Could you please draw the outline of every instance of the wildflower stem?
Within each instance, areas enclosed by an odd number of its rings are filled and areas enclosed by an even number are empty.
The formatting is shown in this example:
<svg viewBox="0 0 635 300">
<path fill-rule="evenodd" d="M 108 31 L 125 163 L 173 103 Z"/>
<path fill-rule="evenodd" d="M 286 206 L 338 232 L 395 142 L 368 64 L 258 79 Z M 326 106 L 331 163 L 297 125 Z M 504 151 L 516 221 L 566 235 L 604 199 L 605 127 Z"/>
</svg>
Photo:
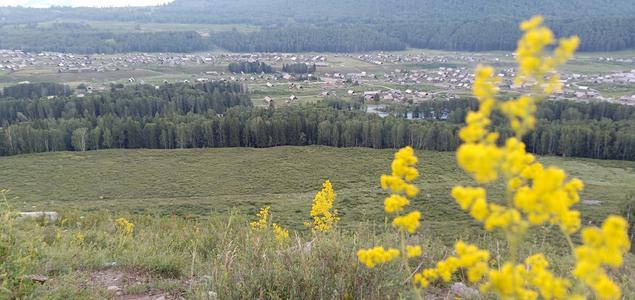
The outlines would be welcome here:
<svg viewBox="0 0 635 300">
<path fill-rule="evenodd" d="M 400 246 L 402 255 L 401 255 L 404 267 L 406 271 L 406 274 L 410 274 L 409 277 L 412 276 L 413 272 L 411 268 L 410 267 L 408 260 L 409 258 L 407 254 L 406 243 L 406 235 L 405 231 L 401 230 L 400 233 Z M 408 279 L 405 279 L 409 281 L 410 281 L 411 287 L 412 285 L 413 292 L 418 300 L 423 300 L 419 289 L 416 283 Z"/>
</svg>

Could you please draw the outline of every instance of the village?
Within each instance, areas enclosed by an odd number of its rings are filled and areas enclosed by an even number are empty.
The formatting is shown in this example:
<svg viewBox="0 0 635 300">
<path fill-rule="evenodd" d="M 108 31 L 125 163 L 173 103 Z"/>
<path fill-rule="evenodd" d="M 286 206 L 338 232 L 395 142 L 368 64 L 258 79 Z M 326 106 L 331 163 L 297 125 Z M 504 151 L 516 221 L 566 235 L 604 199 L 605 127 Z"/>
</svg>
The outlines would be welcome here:
<svg viewBox="0 0 635 300">
<path fill-rule="evenodd" d="M 0 85 L 43 81 L 53 78 L 82 88 L 77 90 L 76 96 L 82 97 L 86 94 L 105 90 L 112 84 L 155 84 L 182 82 L 232 81 L 245 82 L 257 105 L 286 104 L 305 101 L 317 101 L 326 97 L 335 97 L 345 99 L 358 98 L 389 103 L 409 104 L 432 100 L 445 100 L 469 95 L 473 81 L 473 70 L 477 64 L 494 64 L 501 79 L 501 90 L 513 94 L 523 93 L 523 88 L 514 86 L 513 54 L 506 53 L 404 52 L 385 52 L 353 54 L 267 53 L 155 53 L 93 54 L 89 55 L 48 52 L 34 53 L 17 50 L 0 50 L 0 74 L 7 75 Z M 631 57 L 600 57 L 592 57 L 596 64 L 609 64 L 617 67 L 599 72 L 579 72 L 564 70 L 561 77 L 563 90 L 555 96 L 555 100 L 602 101 L 635 105 L 635 68 Z M 272 73 L 249 74 L 228 72 L 227 67 L 231 62 L 264 62 L 272 66 L 276 72 Z M 289 63 L 303 63 L 316 68 L 315 73 L 304 76 L 282 72 L 282 65 Z"/>
</svg>

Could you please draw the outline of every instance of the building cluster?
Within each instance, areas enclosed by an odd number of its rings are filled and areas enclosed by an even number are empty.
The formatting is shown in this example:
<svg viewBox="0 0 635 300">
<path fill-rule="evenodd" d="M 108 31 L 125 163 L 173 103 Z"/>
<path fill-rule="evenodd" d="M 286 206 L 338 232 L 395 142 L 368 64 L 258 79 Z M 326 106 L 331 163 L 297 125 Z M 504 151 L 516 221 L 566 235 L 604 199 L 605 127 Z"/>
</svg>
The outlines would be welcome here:
<svg viewBox="0 0 635 300">
<path fill-rule="evenodd" d="M 232 62 L 247 61 L 265 61 L 270 64 L 274 64 L 291 61 L 301 63 L 314 64 L 319 67 L 324 67 L 328 66 L 326 55 L 307 55 L 283 53 L 220 54 L 204 53 L 192 54 L 160 53 L 135 53 L 113 54 L 97 54 L 85 55 L 65 53 L 46 52 L 36 53 L 26 52 L 19 50 L 0 50 L 0 70 L 15 71 L 27 68 L 35 68 L 40 67 L 53 68 L 62 73 L 101 72 L 116 71 L 127 68 L 145 65 L 168 65 L 172 66 L 185 65 L 208 65 L 228 64 Z"/>
<path fill-rule="evenodd" d="M 100 62 L 95 55 L 84 55 L 65 53 L 58 53 L 46 52 L 36 53 L 26 52 L 19 50 L 0 50 L 0 70 L 11 71 L 17 71 L 29 68 L 51 68 L 55 69 L 59 72 L 77 73 L 84 72 L 104 71 L 104 62 Z"/>
<path fill-rule="evenodd" d="M 379 52 L 377 53 L 371 53 L 352 56 L 357 59 L 369 63 L 378 65 L 391 64 L 446 64 L 458 61 L 471 63 L 475 63 L 488 61 L 492 60 L 488 57 L 479 55 L 449 54 L 445 55 L 427 54 L 423 52 L 419 53 L 409 53 L 405 54 L 386 52 Z"/>
</svg>

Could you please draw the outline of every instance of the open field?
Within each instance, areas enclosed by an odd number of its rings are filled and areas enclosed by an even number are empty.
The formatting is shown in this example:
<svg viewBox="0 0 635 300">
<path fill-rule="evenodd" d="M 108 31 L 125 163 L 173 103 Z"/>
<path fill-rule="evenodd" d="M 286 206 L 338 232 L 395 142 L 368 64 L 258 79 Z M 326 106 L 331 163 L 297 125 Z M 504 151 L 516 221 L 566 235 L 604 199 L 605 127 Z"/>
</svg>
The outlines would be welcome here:
<svg viewBox="0 0 635 300">
<path fill-rule="evenodd" d="M 310 208 L 311 200 L 325 178 L 331 180 L 338 195 L 336 206 L 342 215 L 342 221 L 345 226 L 352 226 L 361 222 L 383 223 L 384 215 L 382 205 L 385 194 L 379 187 L 379 176 L 388 171 L 393 151 L 362 148 L 338 148 L 310 146 L 304 147 L 194 149 L 178 150 L 106 150 L 81 153 L 70 152 L 24 155 L 0 158 L 0 180 L 3 188 L 10 188 L 14 206 L 23 210 L 70 210 L 91 211 L 104 209 L 115 212 L 169 215 L 173 214 L 198 216 L 235 211 L 240 214 L 254 215 L 259 208 L 269 204 L 277 220 L 300 230 Z M 424 175 L 418 180 L 422 193 L 414 200 L 414 207 L 422 211 L 426 232 L 439 237 L 469 234 L 480 230 L 480 226 L 458 208 L 449 195 L 451 187 L 457 184 L 470 184 L 471 180 L 455 164 L 454 153 L 430 152 L 418 152 L 421 161 L 420 172 Z M 563 167 L 568 173 L 585 181 L 586 187 L 581 196 L 583 200 L 600 200 L 600 205 L 580 204 L 579 208 L 588 221 L 597 221 L 612 213 L 618 213 L 628 194 L 635 192 L 635 162 L 543 157 L 541 161 Z M 498 185 L 494 190 L 503 191 Z"/>
</svg>

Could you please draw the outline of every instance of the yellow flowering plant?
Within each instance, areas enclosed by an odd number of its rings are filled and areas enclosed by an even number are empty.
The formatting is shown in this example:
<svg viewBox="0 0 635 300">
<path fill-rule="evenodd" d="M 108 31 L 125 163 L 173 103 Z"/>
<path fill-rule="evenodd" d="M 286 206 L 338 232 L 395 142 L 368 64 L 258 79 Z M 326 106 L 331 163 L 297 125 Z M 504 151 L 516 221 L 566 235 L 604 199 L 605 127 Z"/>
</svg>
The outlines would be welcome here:
<svg viewBox="0 0 635 300">
<path fill-rule="evenodd" d="M 572 56 L 579 43 L 577 36 L 556 40 L 551 30 L 543 24 L 543 18 L 538 16 L 521 23 L 520 28 L 524 33 L 515 52 L 518 69 L 514 84 L 524 92 L 518 98 L 500 102 L 496 97 L 500 80 L 490 66 L 477 66 L 472 92 L 479 103 L 478 110 L 467 113 L 466 124 L 458 133 L 462 143 L 457 152 L 457 163 L 480 185 L 454 187 L 450 193 L 458 205 L 483 226 L 486 231 L 501 231 L 506 238 L 510 254 L 504 259 L 493 259 L 488 251 L 462 241 L 456 241 L 453 255 L 437 263 L 435 267 L 418 271 L 413 277 L 415 283 L 425 288 L 435 281 L 450 282 L 456 272 L 463 271 L 469 282 L 478 285 L 482 293 L 491 293 L 503 299 L 586 299 L 591 291 L 596 299 L 621 299 L 621 290 L 607 275 L 607 267 L 621 267 L 624 255 L 630 247 L 627 222 L 620 216 L 609 216 L 600 228 L 588 227 L 581 230 L 581 213 L 572 208 L 580 199 L 579 193 L 585 185 L 577 178 L 568 179 L 564 170 L 553 166 L 543 166 L 533 155 L 526 152 L 522 137 L 535 127 L 537 103 L 561 89 L 561 83 L 556 70 Z M 523 259 L 518 258 L 520 244 L 528 230 L 539 226 L 554 226 L 559 229 L 570 247 L 576 260 L 571 276 L 560 277 L 549 270 L 549 262 L 540 252 Z M 404 207 L 409 203 L 408 197 L 416 195 L 417 190 L 408 187 L 409 181 L 417 177 L 416 170 L 407 169 L 407 154 L 412 150 L 405 147 L 397 153 L 393 166 L 393 175 L 382 176 L 382 189 L 390 188 L 394 194 L 385 200 L 385 212 L 401 214 L 392 223 L 397 227 L 411 233 L 418 227 L 418 214 L 414 212 L 401 216 Z M 359 260 L 369 267 L 389 261 L 399 256 L 400 252 L 378 247 L 357 252 Z M 491 130 L 491 114 L 498 110 L 507 120 L 514 134 L 501 142 L 500 133 Z M 488 198 L 488 184 L 503 181 L 506 188 L 504 200 L 494 201 Z M 581 233 L 582 245 L 576 246 L 571 237 Z M 556 45 L 551 54 L 547 49 Z"/>
<path fill-rule="evenodd" d="M 333 204 L 336 198 L 336 194 L 330 181 L 326 180 L 323 184 L 321 189 L 314 197 L 310 214 L 313 220 L 309 222 L 304 222 L 305 226 L 311 228 L 313 232 L 328 232 L 332 230 L 334 226 L 339 220 L 336 210 L 333 209 Z"/>
<path fill-rule="evenodd" d="M 115 223 L 117 231 L 118 232 L 123 236 L 129 236 L 133 234 L 135 225 L 128 220 L 124 218 L 119 218 L 115 220 Z"/>
<path fill-rule="evenodd" d="M 268 232 L 270 228 L 273 233 L 276 240 L 282 242 L 288 240 L 289 236 L 289 231 L 285 228 L 276 223 L 270 223 L 270 206 L 267 206 L 260 209 L 256 216 L 259 218 L 255 221 L 250 222 L 250 226 L 253 231 L 260 232 Z"/>
<path fill-rule="evenodd" d="M 538 16 L 522 23 L 519 28 L 525 33 L 520 40 L 515 54 L 519 72 L 514 80 L 515 85 L 524 88 L 526 92 L 516 99 L 500 102 L 496 98 L 499 80 L 490 66 L 479 66 L 476 71 L 473 92 L 479 103 L 478 111 L 468 113 L 465 126 L 459 134 L 463 143 L 457 151 L 457 163 L 482 186 L 474 187 L 455 186 L 451 194 L 462 209 L 466 211 L 488 231 L 499 230 L 505 234 L 509 247 L 509 257 L 504 261 L 499 261 L 496 268 L 489 265 L 490 253 L 460 241 L 455 244 L 455 255 L 437 263 L 435 268 L 426 269 L 415 275 L 414 280 L 424 287 L 437 280 L 450 281 L 457 270 L 466 270 L 469 282 L 478 283 L 482 292 L 495 294 L 504 299 L 585 299 L 589 288 L 600 299 L 620 299 L 620 288 L 607 277 L 604 266 L 619 267 L 622 263 L 622 256 L 630 247 L 626 232 L 627 226 L 623 218 L 615 216 L 608 217 L 601 229 L 590 227 L 582 230 L 583 246 L 574 246 L 571 236 L 579 231 L 581 224 L 580 213 L 572 208 L 580 199 L 579 193 L 585 187 L 580 179 L 568 179 L 564 171 L 554 166 L 545 167 L 526 151 L 521 137 L 536 126 L 535 114 L 538 102 L 562 88 L 556 69 L 569 59 L 579 44 L 579 38 L 573 37 L 560 39 L 552 55 L 548 55 L 547 47 L 556 44 L 552 31 L 543 24 L 542 17 Z M 543 254 L 534 254 L 520 263 L 517 258 L 519 244 L 530 226 L 556 225 L 571 246 L 577 261 L 572 275 L 589 287 L 576 289 L 569 278 L 558 277 L 548 269 L 549 263 Z M 491 114 L 496 110 L 500 111 L 507 119 L 514 135 L 501 143 L 498 132 L 490 132 Z M 506 183 L 506 200 L 495 202 L 487 199 L 487 189 L 483 186 L 500 179 Z"/>
<path fill-rule="evenodd" d="M 386 249 L 382 246 L 378 246 L 371 248 L 358 250 L 357 254 L 358 260 L 369 268 L 372 268 L 392 261 L 401 258 L 402 263 L 408 274 L 412 274 L 408 261 L 411 258 L 417 257 L 422 255 L 422 248 L 417 245 L 406 245 L 406 235 L 415 233 L 420 226 L 421 214 L 417 209 L 406 213 L 406 208 L 410 203 L 410 199 L 414 198 L 420 191 L 412 182 L 420 175 L 415 166 L 418 160 L 412 147 L 404 147 L 397 152 L 391 165 L 391 174 L 382 175 L 380 179 L 380 185 L 383 190 L 389 190 L 391 194 L 384 199 L 384 209 L 387 214 L 394 217 L 392 221 L 392 226 L 400 233 L 401 241 L 399 248 L 390 248 Z M 415 294 L 420 295 L 414 284 Z"/>
<path fill-rule="evenodd" d="M 266 206 L 266 207 L 261 208 L 257 214 L 255 215 L 259 218 L 255 221 L 250 222 L 250 227 L 255 231 L 261 231 L 267 229 L 269 225 L 268 221 L 269 217 L 269 212 L 270 206 Z"/>
</svg>

